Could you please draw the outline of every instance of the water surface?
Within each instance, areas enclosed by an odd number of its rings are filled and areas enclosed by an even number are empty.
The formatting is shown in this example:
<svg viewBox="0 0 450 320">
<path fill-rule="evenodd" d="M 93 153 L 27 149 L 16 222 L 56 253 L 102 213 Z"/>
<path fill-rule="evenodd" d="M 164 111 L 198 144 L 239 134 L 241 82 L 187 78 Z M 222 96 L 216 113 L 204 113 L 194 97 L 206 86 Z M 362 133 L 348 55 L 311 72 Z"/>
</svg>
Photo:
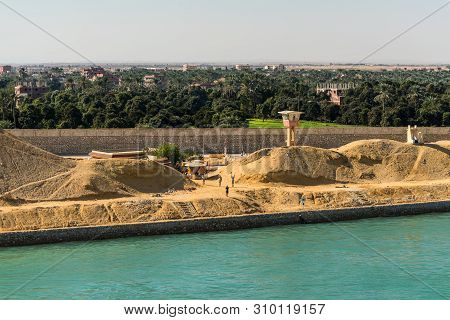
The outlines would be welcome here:
<svg viewBox="0 0 450 320">
<path fill-rule="evenodd" d="M 441 299 L 450 297 L 450 262 L 449 247 L 450 213 L 393 218 L 381 218 L 331 224 L 299 225 L 226 232 L 128 238 L 104 241 L 82 242 L 10 248 L 0 248 L 0 298 L 21 299 Z"/>
</svg>

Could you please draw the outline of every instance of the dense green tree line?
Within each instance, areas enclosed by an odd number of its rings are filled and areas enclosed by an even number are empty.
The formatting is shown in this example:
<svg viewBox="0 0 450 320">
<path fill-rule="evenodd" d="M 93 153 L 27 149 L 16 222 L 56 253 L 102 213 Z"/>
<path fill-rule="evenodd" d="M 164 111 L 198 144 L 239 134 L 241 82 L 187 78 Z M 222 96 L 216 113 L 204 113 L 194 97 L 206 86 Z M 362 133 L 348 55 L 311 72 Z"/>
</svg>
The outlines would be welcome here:
<svg viewBox="0 0 450 320">
<path fill-rule="evenodd" d="M 189 72 L 169 71 L 161 73 L 154 86 L 147 88 L 142 85 L 142 77 L 149 72 L 140 68 L 116 73 L 122 78 L 121 86 L 114 86 L 105 79 L 93 82 L 77 77 L 68 80 L 73 86 L 62 87 L 60 82 L 54 79 L 50 80 L 52 91 L 37 99 L 25 99 L 15 108 L 13 88 L 16 79 L 12 77 L 0 77 L 0 128 L 74 128 L 165 127 L 245 127 L 247 118 L 278 118 L 278 110 L 303 110 L 305 119 L 355 125 L 384 126 L 403 126 L 410 124 L 425 126 L 450 126 L 450 78 L 448 72 L 406 71 L 385 71 L 375 72 L 351 70 L 347 71 L 325 71 L 313 70 L 293 72 L 238 71 L 232 70 L 227 71 L 199 70 Z M 315 92 L 316 85 L 321 82 L 356 83 L 356 88 L 348 91 L 342 106 L 331 105 L 326 94 Z M 205 83 L 214 85 L 202 88 Z"/>
</svg>

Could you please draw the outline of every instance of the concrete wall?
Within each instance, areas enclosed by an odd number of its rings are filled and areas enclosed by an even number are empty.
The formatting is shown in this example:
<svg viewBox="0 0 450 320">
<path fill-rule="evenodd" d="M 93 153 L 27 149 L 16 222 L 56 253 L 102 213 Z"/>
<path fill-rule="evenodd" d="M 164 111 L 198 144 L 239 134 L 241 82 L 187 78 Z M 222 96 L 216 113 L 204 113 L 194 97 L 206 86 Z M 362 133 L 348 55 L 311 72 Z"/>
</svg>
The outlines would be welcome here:
<svg viewBox="0 0 450 320">
<path fill-rule="evenodd" d="M 91 150 L 112 151 L 120 151 L 141 149 L 146 146 L 155 147 L 164 142 L 176 143 L 183 149 L 191 149 L 200 152 L 204 150 L 207 153 L 222 153 L 226 145 L 228 153 L 252 152 L 267 147 L 285 146 L 285 129 L 247 129 L 243 128 L 185 129 L 170 128 L 170 129 L 60 129 L 50 130 L 18 129 L 8 131 L 18 137 L 45 150 L 62 155 L 77 155 L 88 154 Z M 377 128 L 365 127 L 333 128 L 298 129 L 298 144 L 326 148 L 338 147 L 353 141 L 364 139 L 389 139 L 399 141 L 406 141 L 406 128 Z M 436 128 L 421 128 L 427 142 L 450 139 L 450 127 L 438 127 Z"/>
<path fill-rule="evenodd" d="M 391 217 L 427 213 L 450 212 L 450 201 L 436 202 L 365 207 L 321 210 L 284 213 L 259 214 L 225 217 L 203 218 L 155 222 L 147 223 L 84 227 L 30 231 L 10 232 L 0 233 L 0 247 L 52 243 L 70 241 L 87 241 L 135 236 L 187 233 L 232 230 L 291 224 L 317 223 L 380 217 Z"/>
</svg>

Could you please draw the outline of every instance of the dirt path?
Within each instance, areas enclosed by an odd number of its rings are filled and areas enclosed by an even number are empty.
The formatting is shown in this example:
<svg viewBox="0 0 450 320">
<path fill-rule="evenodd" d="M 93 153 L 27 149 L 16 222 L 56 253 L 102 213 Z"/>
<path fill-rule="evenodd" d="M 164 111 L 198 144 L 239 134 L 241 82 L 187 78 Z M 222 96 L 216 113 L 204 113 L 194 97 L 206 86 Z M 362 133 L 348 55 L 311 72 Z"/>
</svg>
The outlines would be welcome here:
<svg viewBox="0 0 450 320">
<path fill-rule="evenodd" d="M 450 188 L 450 179 L 442 179 L 442 180 L 399 182 L 372 184 L 334 184 L 314 186 L 294 186 L 278 184 L 256 185 L 246 185 L 238 184 L 230 188 L 229 197 L 226 196 L 224 186 L 219 187 L 217 181 L 207 181 L 204 186 L 200 184 L 194 191 L 187 191 L 184 190 L 157 195 L 153 194 L 140 194 L 135 196 L 125 197 L 119 197 L 111 199 L 100 199 L 56 201 L 30 202 L 13 206 L 6 206 L 0 207 L 0 213 L 5 213 L 36 208 L 44 208 L 63 207 L 77 205 L 104 205 L 125 202 L 146 201 L 181 202 L 192 202 L 204 200 L 219 199 L 235 199 L 246 200 L 249 198 L 244 194 L 252 192 L 264 192 L 268 190 L 278 193 L 318 194 L 329 193 L 352 193 L 376 191 L 383 195 L 383 190 L 387 190 L 400 188 L 404 189 L 421 187 L 445 187 Z M 274 199 L 274 211 L 283 211 L 285 208 L 281 205 L 276 205 L 276 199 Z M 437 198 L 448 199 L 448 194 L 442 194 L 442 197 L 436 194 Z"/>
</svg>

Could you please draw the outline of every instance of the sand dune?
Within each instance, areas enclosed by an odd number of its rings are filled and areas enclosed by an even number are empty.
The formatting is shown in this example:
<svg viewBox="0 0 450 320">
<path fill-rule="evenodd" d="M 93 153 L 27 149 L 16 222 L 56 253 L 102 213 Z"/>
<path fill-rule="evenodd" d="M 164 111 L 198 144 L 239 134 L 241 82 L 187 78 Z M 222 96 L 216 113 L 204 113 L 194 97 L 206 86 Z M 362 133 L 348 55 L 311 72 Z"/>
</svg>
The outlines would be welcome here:
<svg viewBox="0 0 450 320">
<path fill-rule="evenodd" d="M 140 193 L 161 193 L 171 189 L 183 189 L 185 185 L 190 184 L 182 174 L 172 168 L 153 162 L 145 160 L 127 160 L 121 159 L 99 160 L 83 160 L 75 161 L 62 158 L 34 147 L 15 138 L 8 134 L 0 132 L 0 145 L 4 151 L 0 155 L 1 162 L 0 171 L 0 194 L 3 204 L 21 201 L 40 201 L 86 199 L 103 199 L 136 195 Z"/>
<path fill-rule="evenodd" d="M 331 183 L 375 183 L 405 181 L 418 181 L 450 178 L 450 143 L 443 141 L 438 143 L 423 145 L 410 145 L 389 140 L 361 140 L 336 149 L 325 149 L 303 146 L 285 148 L 263 149 L 231 164 L 222 170 L 221 174 L 228 184 L 232 173 L 236 182 L 247 184 L 270 183 L 280 183 L 294 185 L 317 185 Z"/>
<path fill-rule="evenodd" d="M 75 161 L 62 158 L 47 152 L 22 141 L 7 133 L 0 130 L 0 195 L 6 192 L 17 188 L 25 184 L 47 179 L 56 175 L 68 172 L 75 166 Z"/>
</svg>

